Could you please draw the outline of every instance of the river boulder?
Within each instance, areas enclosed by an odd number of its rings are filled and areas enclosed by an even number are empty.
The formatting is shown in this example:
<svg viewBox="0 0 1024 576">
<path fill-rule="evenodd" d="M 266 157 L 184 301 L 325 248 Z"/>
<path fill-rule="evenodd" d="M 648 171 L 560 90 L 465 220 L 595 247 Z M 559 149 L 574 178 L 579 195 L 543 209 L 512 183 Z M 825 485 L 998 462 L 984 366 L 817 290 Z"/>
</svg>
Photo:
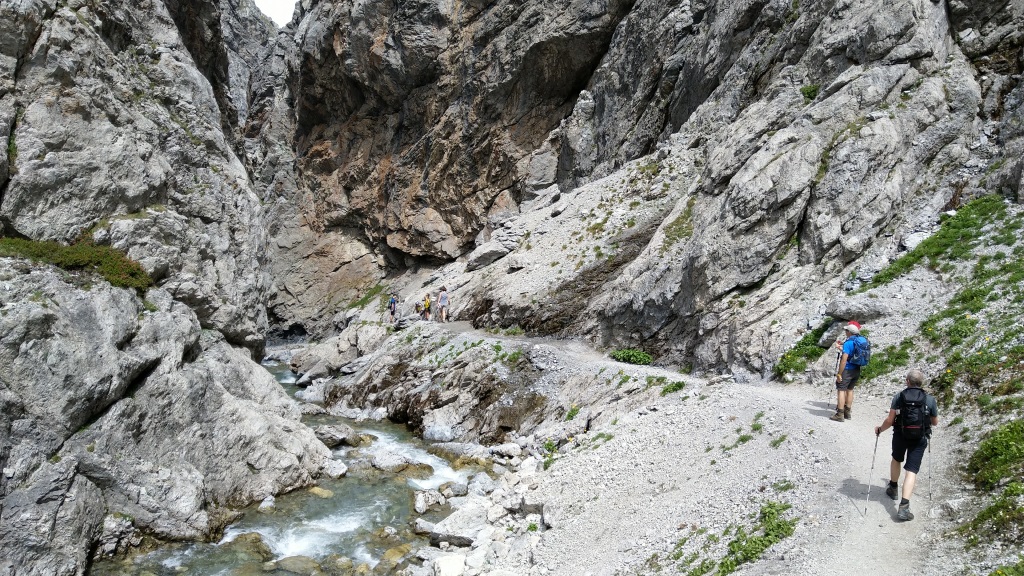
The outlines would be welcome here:
<svg viewBox="0 0 1024 576">
<path fill-rule="evenodd" d="M 358 447 L 361 443 L 360 435 L 350 426 L 343 424 L 318 425 L 313 429 L 316 437 L 324 443 L 327 447 L 332 448 L 341 445 L 352 447 Z"/>
</svg>

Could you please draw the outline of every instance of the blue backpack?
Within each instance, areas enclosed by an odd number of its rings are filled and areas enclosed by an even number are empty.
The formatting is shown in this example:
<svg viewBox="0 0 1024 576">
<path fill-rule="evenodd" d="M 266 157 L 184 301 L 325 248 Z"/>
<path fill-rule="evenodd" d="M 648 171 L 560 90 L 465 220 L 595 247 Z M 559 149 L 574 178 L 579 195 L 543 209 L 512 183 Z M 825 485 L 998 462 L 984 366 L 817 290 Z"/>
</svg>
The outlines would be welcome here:
<svg viewBox="0 0 1024 576">
<path fill-rule="evenodd" d="M 870 359 L 871 349 L 869 341 L 863 336 L 858 335 L 851 336 L 853 343 L 853 352 L 849 355 L 848 362 L 855 366 L 862 367 L 867 365 Z"/>
</svg>

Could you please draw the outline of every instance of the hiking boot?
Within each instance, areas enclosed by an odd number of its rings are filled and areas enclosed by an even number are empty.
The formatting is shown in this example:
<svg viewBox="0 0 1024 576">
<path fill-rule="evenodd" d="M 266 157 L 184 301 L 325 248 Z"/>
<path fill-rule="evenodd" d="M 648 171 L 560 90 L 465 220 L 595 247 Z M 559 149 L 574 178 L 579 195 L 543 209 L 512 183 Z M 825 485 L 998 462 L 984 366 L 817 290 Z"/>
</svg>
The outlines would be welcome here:
<svg viewBox="0 0 1024 576">
<path fill-rule="evenodd" d="M 894 500 L 898 499 L 898 485 L 889 484 L 886 489 L 885 493 L 890 499 Z"/>
<path fill-rule="evenodd" d="M 909 502 L 908 504 L 899 506 L 897 514 L 897 519 L 901 521 L 910 521 L 914 519 L 914 515 L 911 512 L 909 508 Z"/>
<path fill-rule="evenodd" d="M 852 407 L 850 406 L 845 406 L 843 411 L 844 415 L 845 420 L 851 420 L 852 418 Z"/>
<path fill-rule="evenodd" d="M 837 411 L 835 415 L 833 415 L 830 419 L 834 421 L 841 422 L 843 422 L 845 418 L 844 417 L 844 413 L 841 411 Z"/>
</svg>

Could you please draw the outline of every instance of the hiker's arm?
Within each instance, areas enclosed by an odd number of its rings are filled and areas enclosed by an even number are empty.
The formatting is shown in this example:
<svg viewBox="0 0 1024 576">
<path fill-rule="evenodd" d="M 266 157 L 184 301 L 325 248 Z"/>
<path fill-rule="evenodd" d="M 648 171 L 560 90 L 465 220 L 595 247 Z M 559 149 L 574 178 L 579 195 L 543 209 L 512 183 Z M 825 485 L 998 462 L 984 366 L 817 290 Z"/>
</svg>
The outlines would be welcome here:
<svg viewBox="0 0 1024 576">
<path fill-rule="evenodd" d="M 846 367 L 848 356 L 845 352 L 841 356 L 841 358 L 837 373 L 836 374 L 836 381 L 841 383 L 842 378 L 842 374 Z"/>
<path fill-rule="evenodd" d="M 936 416 L 931 416 L 930 421 L 932 427 L 934 427 L 938 425 L 938 417 Z"/>
<path fill-rule="evenodd" d="M 875 430 L 876 436 L 882 432 L 892 427 L 896 416 L 896 410 L 891 408 L 888 415 L 881 425 L 876 427 Z"/>
</svg>

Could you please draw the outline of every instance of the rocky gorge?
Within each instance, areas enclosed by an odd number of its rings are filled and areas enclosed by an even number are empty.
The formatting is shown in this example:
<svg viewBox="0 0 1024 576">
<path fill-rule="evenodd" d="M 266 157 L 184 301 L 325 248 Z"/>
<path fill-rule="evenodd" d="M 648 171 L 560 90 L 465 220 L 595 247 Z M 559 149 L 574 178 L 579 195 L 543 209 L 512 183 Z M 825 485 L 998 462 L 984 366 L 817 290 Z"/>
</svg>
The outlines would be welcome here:
<svg viewBox="0 0 1024 576">
<path fill-rule="evenodd" d="M 288 359 L 305 389 L 301 396 L 335 415 L 400 421 L 449 456 L 481 459 L 495 484 L 454 496 L 455 519 L 428 534 L 436 548 L 411 553 L 402 569 L 414 573 L 644 573 L 699 551 L 671 534 L 670 526 L 713 527 L 725 540 L 743 522 L 731 506 L 792 481 L 797 512 L 828 534 L 843 534 L 827 485 L 855 500 L 835 433 L 815 429 L 782 379 L 813 395 L 841 318 L 870 323 L 882 370 L 865 397 L 892 394 L 905 364 L 921 365 L 963 426 L 961 450 L 978 445 L 1015 417 L 1021 280 L 1016 272 L 1024 148 L 1021 87 L 1024 4 L 1017 0 L 852 0 L 416 2 L 302 1 L 289 25 L 279 30 L 248 1 L 0 2 L 0 135 L 7 144 L 0 167 L 0 574 L 83 574 L 97 558 L 157 540 L 216 540 L 243 507 L 342 474 L 345 466 L 301 419 L 302 410 L 259 365 L 269 338 L 306 338 L 310 344 Z M 978 574 L 1012 559 L 1020 544 L 998 539 L 978 553 L 929 526 L 906 534 L 929 543 L 929 572 Z M 112 248 L 140 266 L 152 286 L 118 287 L 89 266 L 16 248 L 49 241 L 88 250 Z M 680 469 L 681 453 L 693 464 L 732 427 L 758 423 L 791 440 L 781 448 L 807 472 L 738 444 L 707 461 L 752 460 L 749 468 L 703 463 Z M 939 471 L 945 500 L 928 511 L 939 527 L 954 529 L 985 508 L 950 460 Z M 824 544 L 796 527 L 798 539 L 751 573 L 829 571 L 814 555 Z M 409 316 L 415 300 L 449 288 L 456 325 L 418 322 Z M 650 353 L 657 367 L 632 368 L 606 359 L 615 348 Z M 402 321 L 387 323 L 382 294 L 400 293 Z M 716 495 L 708 474 L 744 481 L 744 489 Z M 575 554 L 569 536 L 602 543 L 602 555 Z M 649 526 L 622 518 L 643 517 L 638 497 L 661 503 Z M 582 503 L 598 485 L 625 506 Z M 808 341 L 817 354 L 798 366 L 792 354 Z M 623 462 L 633 456 L 645 474 L 622 475 Z M 773 420 L 756 419 L 758 401 L 774 408 Z M 849 448 L 862 461 L 870 451 L 865 441 Z M 657 437 L 664 427 L 686 430 L 671 440 Z M 989 486 L 1012 496 L 1012 480 Z"/>
</svg>

